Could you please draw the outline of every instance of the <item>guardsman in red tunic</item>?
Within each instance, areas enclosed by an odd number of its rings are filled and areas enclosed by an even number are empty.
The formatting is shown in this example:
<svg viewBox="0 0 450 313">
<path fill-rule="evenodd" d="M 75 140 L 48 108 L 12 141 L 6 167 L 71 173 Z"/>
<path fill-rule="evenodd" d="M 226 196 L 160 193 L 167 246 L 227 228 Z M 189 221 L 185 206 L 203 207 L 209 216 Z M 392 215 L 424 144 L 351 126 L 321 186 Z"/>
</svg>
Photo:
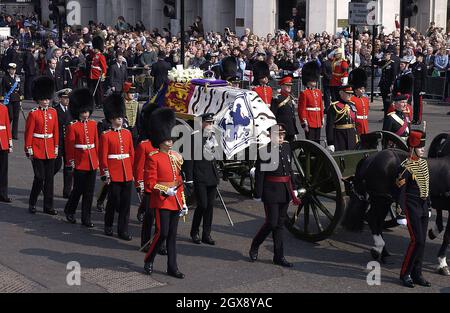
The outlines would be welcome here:
<svg viewBox="0 0 450 313">
<path fill-rule="evenodd" d="M 36 203 L 41 190 L 44 194 L 44 213 L 51 215 L 57 215 L 57 211 L 53 207 L 54 177 L 54 168 L 55 160 L 58 154 L 59 133 L 58 126 L 58 118 L 56 110 L 48 106 L 51 100 L 54 96 L 54 83 L 51 78 L 43 76 L 34 80 L 32 90 L 34 100 L 38 103 L 38 107 L 34 108 L 28 115 L 25 130 L 25 142 L 24 149 L 27 156 L 32 162 L 34 173 L 34 179 L 32 188 L 29 199 L 29 211 L 32 215 L 36 213 Z"/>
<path fill-rule="evenodd" d="M 271 87 L 267 85 L 269 81 L 270 75 L 270 71 L 267 63 L 263 61 L 259 61 L 254 64 L 253 72 L 254 78 L 253 82 L 254 86 L 252 90 L 256 92 L 263 101 L 263 102 L 267 104 L 270 109 L 272 101 L 273 91 Z"/>
<path fill-rule="evenodd" d="M 360 68 L 355 68 L 350 74 L 350 84 L 353 88 L 355 95 L 351 97 L 350 101 L 354 103 L 357 111 L 357 118 L 356 127 L 359 137 L 363 134 L 367 134 L 369 131 L 368 123 L 369 105 L 369 99 L 365 95 L 365 91 L 367 80 L 367 75 L 365 71 Z"/>
<path fill-rule="evenodd" d="M 320 140 L 321 130 L 324 124 L 324 110 L 323 99 L 321 91 L 315 87 L 320 76 L 320 70 L 316 62 L 312 61 L 304 65 L 302 69 L 302 82 L 306 89 L 300 93 L 298 105 L 298 113 L 301 125 L 305 132 L 306 139 L 314 141 L 320 144 Z"/>
<path fill-rule="evenodd" d="M 9 153 L 12 153 L 13 149 L 12 135 L 10 125 L 8 110 L 6 106 L 0 103 L 0 202 L 4 202 L 9 203 L 12 201 L 8 196 L 8 157 Z"/>
<path fill-rule="evenodd" d="M 122 128 L 125 111 L 124 98 L 120 95 L 114 94 L 105 99 L 104 107 L 105 118 L 111 122 L 112 127 L 101 135 L 100 144 L 100 169 L 102 179 L 109 185 L 108 189 L 109 191 L 105 215 L 105 233 L 108 237 L 113 235 L 113 228 L 114 216 L 116 209 L 119 213 L 118 220 L 118 237 L 129 242 L 132 238 L 128 231 L 131 199 L 131 193 L 133 181 L 133 172 L 134 150 L 131 133 L 129 130 Z"/>
<path fill-rule="evenodd" d="M 82 224 L 89 228 L 95 227 L 91 221 L 91 209 L 93 200 L 97 170 L 99 167 L 99 160 L 98 156 L 99 146 L 99 141 L 96 122 L 89 119 L 94 109 L 94 100 L 89 90 L 84 88 L 73 91 L 69 99 L 70 103 L 69 106 L 72 117 L 77 118 L 67 127 L 65 141 L 67 166 L 71 167 L 73 171 L 74 181 L 74 186 L 64 210 L 68 223 L 76 224 L 75 214 L 81 195 L 82 197 Z"/>
<path fill-rule="evenodd" d="M 348 81 L 348 70 L 349 66 L 347 62 L 344 57 L 344 52 L 342 48 L 335 50 L 334 55 L 334 60 L 332 63 L 332 77 L 330 81 L 330 85 L 331 91 L 332 101 L 339 101 L 339 90 L 342 85 L 347 85 Z"/>
<path fill-rule="evenodd" d="M 149 242 L 151 238 L 151 233 L 152 227 L 154 220 L 154 209 L 149 207 L 150 201 L 150 194 L 145 191 L 144 182 L 144 171 L 146 163 L 149 162 L 150 156 L 154 151 L 158 151 L 152 145 L 150 140 L 147 139 L 140 142 L 136 149 L 136 155 L 134 163 L 134 170 L 135 186 L 138 192 L 141 196 L 141 201 L 139 209 L 138 219 L 143 221 L 141 232 L 141 248 L 147 253 L 150 245 L 144 246 Z"/>
<path fill-rule="evenodd" d="M 181 175 L 181 168 L 183 163 L 183 159 L 181 155 L 171 150 L 173 143 L 171 133 L 172 129 L 175 125 L 175 115 L 173 111 L 167 108 L 161 108 L 154 111 L 149 118 L 151 141 L 154 147 L 159 147 L 159 149 L 151 153 L 149 160 L 145 166 L 144 181 L 145 191 L 151 194 L 150 207 L 155 209 L 156 228 L 154 237 L 145 258 L 144 270 L 149 276 L 153 271 L 153 263 L 157 252 L 163 241 L 167 240 L 168 259 L 167 268 L 167 273 L 171 276 L 182 279 L 185 275 L 178 270 L 176 255 L 176 240 L 178 224 L 180 216 L 185 216 L 188 212 L 185 200 L 183 188 L 183 183 Z"/>
<path fill-rule="evenodd" d="M 103 89 L 102 82 L 105 80 L 107 71 L 107 65 L 105 56 L 102 53 L 104 49 L 104 40 L 99 36 L 95 36 L 92 41 L 93 46 L 92 59 L 91 67 L 89 75 L 89 88 L 95 99 L 96 106 L 100 107 L 103 102 Z"/>
</svg>

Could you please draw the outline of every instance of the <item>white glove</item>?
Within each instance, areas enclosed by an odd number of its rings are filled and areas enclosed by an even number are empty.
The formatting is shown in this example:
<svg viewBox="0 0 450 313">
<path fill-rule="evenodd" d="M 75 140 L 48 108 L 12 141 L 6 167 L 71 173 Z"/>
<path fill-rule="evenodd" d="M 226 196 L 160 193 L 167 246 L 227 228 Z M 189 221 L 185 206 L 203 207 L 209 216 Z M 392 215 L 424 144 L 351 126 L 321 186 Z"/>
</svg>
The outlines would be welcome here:
<svg viewBox="0 0 450 313">
<path fill-rule="evenodd" d="M 250 178 L 254 179 L 255 177 L 256 168 L 254 167 L 253 166 L 250 170 Z"/>
<path fill-rule="evenodd" d="M 423 95 L 427 94 L 424 92 L 420 92 L 419 95 L 423 96 Z"/>
<path fill-rule="evenodd" d="M 58 157 L 58 147 L 56 146 L 54 152 L 56 157 L 57 155 Z"/>
<path fill-rule="evenodd" d="M 340 80 L 342 81 L 342 85 L 347 85 L 348 83 L 348 77 L 344 77 Z"/>
<path fill-rule="evenodd" d="M 296 198 L 298 198 L 298 191 L 297 190 L 293 190 L 293 192 Z"/>
<path fill-rule="evenodd" d="M 144 183 L 142 180 L 140 183 L 139 181 L 139 185 L 140 193 L 143 193 L 145 189 Z"/>
<path fill-rule="evenodd" d="M 13 153 L 13 148 L 11 146 L 9 149 L 9 153 Z"/>
<path fill-rule="evenodd" d="M 185 204 L 180 212 L 180 215 L 178 216 L 182 217 L 187 215 L 188 213 L 188 208 Z"/>
<path fill-rule="evenodd" d="M 75 169 L 75 161 L 74 160 L 70 160 L 70 167 L 73 169 Z"/>
<path fill-rule="evenodd" d="M 174 196 L 176 195 L 176 191 L 175 187 L 172 187 L 168 189 L 166 193 L 168 196 Z"/>
<path fill-rule="evenodd" d="M 429 210 L 428 217 L 431 218 L 432 214 L 432 212 L 433 211 Z"/>
<path fill-rule="evenodd" d="M 332 153 L 336 152 L 335 151 L 335 146 L 333 145 L 329 145 L 328 147 L 327 145 L 327 150 Z"/>
<path fill-rule="evenodd" d="M 31 161 L 33 158 L 33 154 L 34 156 L 33 150 L 32 148 L 28 148 L 27 151 L 27 156 Z"/>
</svg>

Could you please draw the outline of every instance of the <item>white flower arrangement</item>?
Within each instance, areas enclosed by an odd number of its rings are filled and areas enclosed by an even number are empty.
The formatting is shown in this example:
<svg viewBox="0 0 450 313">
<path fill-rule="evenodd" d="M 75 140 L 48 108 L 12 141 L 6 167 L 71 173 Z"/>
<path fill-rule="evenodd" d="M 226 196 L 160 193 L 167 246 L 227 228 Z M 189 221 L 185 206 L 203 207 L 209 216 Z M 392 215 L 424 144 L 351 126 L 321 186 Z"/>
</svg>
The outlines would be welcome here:
<svg viewBox="0 0 450 313">
<path fill-rule="evenodd" d="M 168 72 L 168 77 L 171 81 L 184 83 L 188 82 L 194 79 L 200 79 L 204 78 L 204 73 L 202 69 L 196 68 L 183 69 L 179 68 L 174 68 Z"/>
</svg>

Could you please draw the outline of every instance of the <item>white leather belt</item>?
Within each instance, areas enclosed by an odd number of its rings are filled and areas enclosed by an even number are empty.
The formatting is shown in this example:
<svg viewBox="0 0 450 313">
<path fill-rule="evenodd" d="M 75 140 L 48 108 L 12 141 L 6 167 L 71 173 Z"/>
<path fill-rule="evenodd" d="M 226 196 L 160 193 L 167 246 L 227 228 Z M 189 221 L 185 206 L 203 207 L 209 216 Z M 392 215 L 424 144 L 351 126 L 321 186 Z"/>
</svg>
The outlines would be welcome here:
<svg viewBox="0 0 450 313">
<path fill-rule="evenodd" d="M 6 130 L 6 126 L 0 126 L 0 130 Z"/>
<path fill-rule="evenodd" d="M 112 155 L 108 155 L 108 159 L 113 159 L 122 160 L 130 157 L 129 154 L 110 154 Z"/>
<path fill-rule="evenodd" d="M 319 111 L 322 110 L 318 107 L 308 107 L 307 106 L 306 111 Z"/>
<path fill-rule="evenodd" d="M 357 119 L 366 120 L 368 119 L 368 116 L 366 115 L 364 116 L 357 116 L 356 115 Z"/>
<path fill-rule="evenodd" d="M 102 70 L 102 68 L 97 66 L 91 66 L 92 69 Z"/>
<path fill-rule="evenodd" d="M 46 139 L 53 138 L 53 134 L 41 134 L 35 133 L 34 132 L 33 137 L 42 139 Z"/>
<path fill-rule="evenodd" d="M 76 143 L 75 148 L 85 150 L 87 150 L 95 148 L 95 144 L 91 144 L 85 145 L 77 144 Z"/>
</svg>

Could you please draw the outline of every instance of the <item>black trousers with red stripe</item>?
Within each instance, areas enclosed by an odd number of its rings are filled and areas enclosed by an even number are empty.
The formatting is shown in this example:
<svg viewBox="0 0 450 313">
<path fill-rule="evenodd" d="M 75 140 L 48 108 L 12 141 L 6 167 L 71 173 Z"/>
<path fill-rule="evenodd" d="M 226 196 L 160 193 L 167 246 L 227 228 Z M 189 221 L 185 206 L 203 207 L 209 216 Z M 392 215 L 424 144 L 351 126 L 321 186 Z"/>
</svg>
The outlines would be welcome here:
<svg viewBox="0 0 450 313">
<path fill-rule="evenodd" d="M 154 221 L 155 210 L 150 208 L 149 206 L 150 198 L 150 194 L 146 193 L 144 193 L 141 203 L 142 209 L 143 212 L 144 210 L 144 216 L 141 231 L 141 247 L 145 245 L 151 238 L 151 234 L 152 228 Z M 141 207 L 138 209 L 141 210 Z"/>
<path fill-rule="evenodd" d="M 422 267 L 425 244 L 429 218 L 428 215 L 428 206 L 427 201 L 423 200 L 420 198 L 409 196 L 406 200 L 406 206 L 404 210 L 406 214 L 408 226 L 408 230 L 411 238 L 409 246 L 402 266 L 401 277 L 408 275 L 416 278 L 422 276 Z"/>
<path fill-rule="evenodd" d="M 156 255 L 162 243 L 166 240 L 168 255 L 167 270 L 175 273 L 178 269 L 177 263 L 176 248 L 176 240 L 179 218 L 179 211 L 162 209 L 156 209 L 155 212 L 156 228 L 154 236 L 150 248 L 145 257 L 144 261 L 153 263 Z"/>
<path fill-rule="evenodd" d="M 7 150 L 0 150 L 0 198 L 7 199 L 8 197 L 8 161 L 9 151 Z"/>
<path fill-rule="evenodd" d="M 285 221 L 287 217 L 287 212 L 289 203 L 264 203 L 264 207 L 266 216 L 265 222 L 257 234 L 254 238 L 252 242 L 252 248 L 256 249 L 263 243 L 271 232 L 273 236 L 274 246 L 274 260 L 279 260 L 284 257 L 283 240 L 284 235 Z"/>
</svg>

